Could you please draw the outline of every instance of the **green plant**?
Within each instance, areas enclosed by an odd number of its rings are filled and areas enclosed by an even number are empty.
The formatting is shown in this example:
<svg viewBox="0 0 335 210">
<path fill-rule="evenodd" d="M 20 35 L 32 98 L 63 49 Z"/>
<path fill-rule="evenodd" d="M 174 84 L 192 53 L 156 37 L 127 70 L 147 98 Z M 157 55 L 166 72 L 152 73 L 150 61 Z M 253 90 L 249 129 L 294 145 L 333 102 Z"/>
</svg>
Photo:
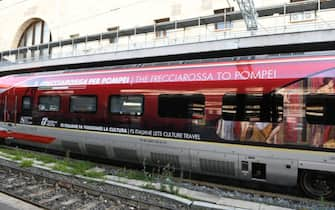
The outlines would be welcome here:
<svg viewBox="0 0 335 210">
<path fill-rule="evenodd" d="M 94 178 L 101 179 L 103 178 L 105 174 L 102 172 L 90 171 L 86 171 L 84 174 L 84 176 Z"/>
<path fill-rule="evenodd" d="M 71 154 L 70 150 L 66 150 L 65 156 L 66 158 L 64 159 L 69 160 L 70 158 L 70 152 Z"/>
<path fill-rule="evenodd" d="M 140 171 L 133 170 L 129 170 L 125 168 L 122 168 L 124 169 L 118 171 L 116 174 L 117 176 L 124 177 L 130 179 L 143 180 L 143 181 L 147 180 L 148 176 L 144 173 Z"/>
<path fill-rule="evenodd" d="M 179 188 L 173 185 L 174 184 L 170 184 L 168 185 L 169 187 L 169 192 L 175 195 L 179 195 Z"/>
<path fill-rule="evenodd" d="M 22 162 L 21 160 L 20 166 L 23 167 L 31 167 L 33 165 L 33 161 L 31 160 L 23 160 Z"/>
<path fill-rule="evenodd" d="M 167 186 L 164 184 L 160 184 L 160 191 L 165 192 L 167 192 Z"/>
<path fill-rule="evenodd" d="M 21 156 L 17 155 L 13 156 L 10 158 L 15 161 L 19 161 L 23 159 Z"/>
<path fill-rule="evenodd" d="M 146 183 L 143 187 L 147 189 L 155 189 L 155 186 L 151 183 Z"/>
<path fill-rule="evenodd" d="M 60 171 L 65 173 L 69 173 L 72 174 L 72 169 L 65 165 L 61 163 L 56 162 L 54 166 L 52 168 L 53 170 Z"/>
<path fill-rule="evenodd" d="M 56 162 L 56 159 L 53 157 L 49 155 L 44 155 L 42 154 L 37 157 L 36 158 L 37 160 L 42 161 L 42 162 L 48 164 L 46 163 L 51 163 Z"/>
<path fill-rule="evenodd" d="M 34 159 L 47 163 L 55 162 L 55 158 L 49 155 L 37 154 L 26 151 L 20 150 L 16 148 L 12 149 L 2 148 L 0 148 L 0 151 L 5 154 L 5 156 L 10 158 L 13 160 L 22 160 L 23 157 L 27 158 Z"/>
<path fill-rule="evenodd" d="M 91 170 L 94 166 L 94 164 L 90 162 L 86 161 L 76 161 L 70 159 L 70 151 L 66 152 L 66 159 L 62 160 L 57 159 L 50 155 L 41 154 L 20 150 L 19 149 L 3 148 L 0 147 L 0 152 L 4 153 L 6 157 L 10 158 L 13 160 L 21 160 L 24 158 L 34 159 L 40 161 L 44 163 L 54 163 L 54 167 L 53 165 L 51 169 L 67 173 L 76 175 L 80 175 L 95 178 L 103 178 L 105 174 L 104 172 L 98 172 Z M 21 162 L 21 167 L 28 167 L 32 166 L 32 161 L 25 160 Z"/>
<path fill-rule="evenodd" d="M 147 181 L 152 181 L 153 179 L 153 175 L 147 171 L 146 164 L 146 159 L 144 159 L 143 162 L 143 171 L 144 179 L 142 180 Z"/>
<path fill-rule="evenodd" d="M 323 196 L 320 197 L 320 202 L 325 202 L 325 200 Z"/>
<path fill-rule="evenodd" d="M 173 173 L 175 172 L 175 169 L 171 167 L 169 163 L 163 167 L 161 172 L 161 176 L 164 178 L 169 178 L 169 179 L 173 177 Z"/>
<path fill-rule="evenodd" d="M 102 178 L 105 174 L 102 172 L 90 171 L 89 169 L 93 168 L 94 165 L 92 163 L 85 161 L 72 161 L 68 159 L 64 159 L 66 160 L 58 160 L 56 161 L 54 166 L 53 167 L 54 170 L 62 171 L 63 172 L 72 174 L 76 175 L 80 175 L 95 178 Z"/>
</svg>

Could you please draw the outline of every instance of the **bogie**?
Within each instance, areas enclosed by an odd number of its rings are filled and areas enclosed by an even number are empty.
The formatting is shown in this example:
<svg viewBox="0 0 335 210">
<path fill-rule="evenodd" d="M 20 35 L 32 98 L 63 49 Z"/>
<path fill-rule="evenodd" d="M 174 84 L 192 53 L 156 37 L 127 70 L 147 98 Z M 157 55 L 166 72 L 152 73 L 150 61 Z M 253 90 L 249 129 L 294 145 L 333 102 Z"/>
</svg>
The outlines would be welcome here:
<svg viewBox="0 0 335 210">
<path fill-rule="evenodd" d="M 310 197 L 317 199 L 330 199 L 334 198 L 335 194 L 335 174 L 331 173 L 327 173 L 319 171 L 307 170 L 302 170 L 299 174 L 299 186 L 302 191 L 307 195 Z"/>
</svg>

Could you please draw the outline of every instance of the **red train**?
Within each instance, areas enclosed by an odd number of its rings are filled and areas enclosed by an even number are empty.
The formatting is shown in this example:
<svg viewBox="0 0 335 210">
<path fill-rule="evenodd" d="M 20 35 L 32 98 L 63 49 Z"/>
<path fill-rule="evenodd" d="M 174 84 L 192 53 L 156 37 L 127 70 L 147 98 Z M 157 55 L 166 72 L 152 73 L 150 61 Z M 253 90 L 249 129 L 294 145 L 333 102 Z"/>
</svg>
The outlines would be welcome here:
<svg viewBox="0 0 335 210">
<path fill-rule="evenodd" d="M 134 68 L 68 71 L 14 75 L 0 78 L 0 137 L 5 140 L 21 144 L 88 155 L 96 157 L 140 163 L 168 165 L 186 171 L 289 186 L 300 185 L 304 192 L 311 196 L 329 198 L 335 195 L 334 177 L 335 173 L 335 89 L 334 85 L 335 69 L 335 56 L 312 56 L 219 62 Z"/>
</svg>

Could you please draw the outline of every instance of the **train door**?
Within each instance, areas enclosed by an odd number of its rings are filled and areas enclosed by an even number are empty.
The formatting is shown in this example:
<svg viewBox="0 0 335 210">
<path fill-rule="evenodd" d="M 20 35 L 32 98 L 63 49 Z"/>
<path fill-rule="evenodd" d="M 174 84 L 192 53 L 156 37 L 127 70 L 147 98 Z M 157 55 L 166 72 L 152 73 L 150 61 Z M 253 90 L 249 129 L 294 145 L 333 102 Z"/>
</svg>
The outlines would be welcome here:
<svg viewBox="0 0 335 210">
<path fill-rule="evenodd" d="M 12 122 L 16 123 L 17 109 L 17 97 L 15 94 L 15 88 L 11 88 L 13 89 L 9 89 L 3 96 L 3 121 L 6 122 Z"/>
<path fill-rule="evenodd" d="M 20 104 L 17 106 L 20 107 L 19 114 L 19 122 L 22 124 L 32 124 L 33 106 L 36 92 L 36 88 L 28 88 L 27 90 L 23 92 L 21 98 L 18 100 Z"/>
<path fill-rule="evenodd" d="M 4 104 L 5 100 L 4 99 L 4 95 L 2 94 L 0 96 L 0 121 L 4 121 Z M 3 92 L 0 88 L 0 93 L 3 93 Z"/>
</svg>

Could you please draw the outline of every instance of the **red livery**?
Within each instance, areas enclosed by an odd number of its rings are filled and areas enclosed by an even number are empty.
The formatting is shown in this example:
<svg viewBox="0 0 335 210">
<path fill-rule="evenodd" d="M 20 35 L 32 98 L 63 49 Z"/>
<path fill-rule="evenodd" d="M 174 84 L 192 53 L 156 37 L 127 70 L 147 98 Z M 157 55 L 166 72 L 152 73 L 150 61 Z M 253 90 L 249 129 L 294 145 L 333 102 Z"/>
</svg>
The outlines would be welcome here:
<svg viewBox="0 0 335 210">
<path fill-rule="evenodd" d="M 332 197 L 335 193 L 334 181 L 335 165 L 335 89 L 334 85 L 335 69 L 335 56 L 308 56 L 255 60 L 250 60 L 151 67 L 68 71 L 14 75 L 0 78 L 0 137 L 8 141 L 93 156 L 140 163 L 145 161 L 151 164 L 168 164 L 180 169 L 199 173 L 272 183 L 282 185 L 294 185 L 299 184 L 306 193 L 315 197 Z M 317 185 L 322 181 L 323 185 Z"/>
</svg>

